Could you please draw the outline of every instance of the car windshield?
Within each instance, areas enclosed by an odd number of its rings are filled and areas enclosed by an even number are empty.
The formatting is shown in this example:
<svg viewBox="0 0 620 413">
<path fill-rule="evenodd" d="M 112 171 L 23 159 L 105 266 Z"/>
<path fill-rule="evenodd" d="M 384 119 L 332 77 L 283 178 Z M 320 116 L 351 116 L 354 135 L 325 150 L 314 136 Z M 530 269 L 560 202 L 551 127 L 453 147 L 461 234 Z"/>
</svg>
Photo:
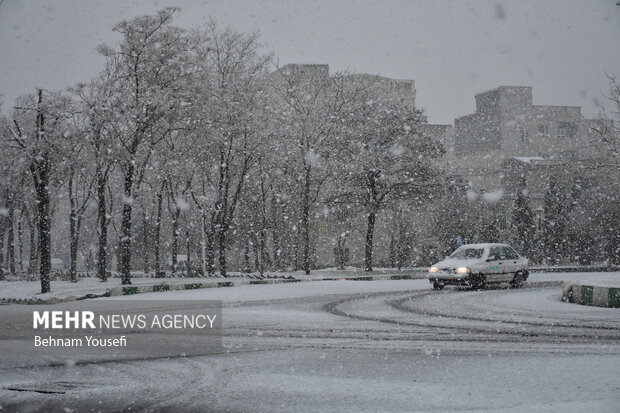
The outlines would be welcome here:
<svg viewBox="0 0 620 413">
<path fill-rule="evenodd" d="M 458 259 L 478 259 L 482 258 L 484 252 L 484 248 L 458 248 L 449 258 Z"/>
</svg>

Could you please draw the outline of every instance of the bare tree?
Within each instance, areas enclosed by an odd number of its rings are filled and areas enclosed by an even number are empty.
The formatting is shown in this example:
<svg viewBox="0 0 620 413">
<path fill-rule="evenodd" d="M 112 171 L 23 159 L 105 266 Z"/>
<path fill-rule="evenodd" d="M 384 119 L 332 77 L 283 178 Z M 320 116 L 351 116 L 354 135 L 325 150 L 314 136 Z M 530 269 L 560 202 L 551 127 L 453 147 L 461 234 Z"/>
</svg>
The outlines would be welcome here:
<svg viewBox="0 0 620 413">
<path fill-rule="evenodd" d="M 107 196 L 110 174 L 116 164 L 114 142 L 112 137 L 119 133 L 114 113 L 114 95 L 115 91 L 111 74 L 112 66 L 108 65 L 99 76 L 88 84 L 79 84 L 74 88 L 74 92 L 78 97 L 82 107 L 82 116 L 86 131 L 86 141 L 90 147 L 89 152 L 93 158 L 95 179 L 94 190 L 97 203 L 97 225 L 98 241 L 97 264 L 97 277 L 103 282 L 107 281 L 108 239 L 108 230 L 113 204 L 113 198 Z"/>
<path fill-rule="evenodd" d="M 207 268 L 210 274 L 214 273 L 214 243 L 216 239 L 219 252 L 219 269 L 222 276 L 227 276 L 226 248 L 228 231 L 231 227 L 248 172 L 256 161 L 261 136 L 257 121 L 262 104 L 261 81 L 270 57 L 259 54 L 260 45 L 258 34 L 243 35 L 230 29 L 220 30 L 212 21 L 202 35 L 210 39 L 209 45 L 210 49 L 204 72 L 202 96 L 205 102 L 203 113 L 196 114 L 201 121 L 202 137 L 208 142 L 203 142 L 205 153 L 197 155 L 197 163 L 203 166 L 210 193 L 214 194 L 207 240 Z"/>
<path fill-rule="evenodd" d="M 63 123 L 67 115 L 67 99 L 59 96 L 49 95 L 48 101 L 43 102 L 43 91 L 39 89 L 36 97 L 28 96 L 22 99 L 19 106 L 14 109 L 13 124 L 11 131 L 11 145 L 27 157 L 36 195 L 39 242 L 41 293 L 50 292 L 51 252 L 51 242 L 50 179 L 53 172 L 54 162 L 54 156 L 63 151 L 59 147 L 64 139 Z M 32 135 L 27 134 L 25 126 L 29 126 L 34 130 Z M 33 126 L 32 117 L 35 121 Z"/>
<path fill-rule="evenodd" d="M 338 73 L 330 77 L 326 66 L 316 65 L 291 65 L 279 68 L 271 77 L 271 89 L 276 98 L 274 105 L 275 112 L 272 117 L 280 130 L 280 134 L 287 138 L 281 140 L 286 147 L 280 148 L 282 154 L 293 159 L 296 164 L 289 171 L 295 176 L 300 188 L 299 199 L 298 225 L 294 228 L 299 231 L 301 239 L 301 268 L 309 275 L 311 268 L 311 224 L 310 220 L 312 208 L 319 199 L 323 185 L 332 173 L 333 155 L 337 153 L 336 145 L 340 143 L 339 130 L 346 115 L 349 105 L 357 94 L 349 88 L 345 73 Z"/>
<path fill-rule="evenodd" d="M 177 9 L 167 8 L 154 15 L 140 17 L 129 21 L 123 21 L 115 26 L 114 30 L 123 36 L 119 50 L 114 50 L 108 47 L 100 47 L 100 51 L 107 59 L 115 89 L 113 105 L 118 109 L 118 116 L 113 120 L 119 124 L 119 130 L 115 137 L 120 169 L 123 176 L 123 186 L 119 268 L 121 272 L 123 284 L 131 284 L 131 233 L 134 189 L 140 185 L 146 172 L 155 147 L 161 142 L 169 131 L 183 95 L 179 90 L 185 83 L 187 77 L 191 75 L 191 70 L 186 63 L 185 57 L 189 55 L 188 47 L 189 43 L 182 30 L 171 26 L 172 17 Z"/>
<path fill-rule="evenodd" d="M 70 280 L 77 283 L 77 257 L 79 245 L 79 240 L 83 217 L 93 194 L 93 188 L 97 176 L 87 173 L 87 166 L 83 163 L 86 159 L 79 159 L 83 148 L 79 144 L 73 147 L 73 154 L 72 162 L 68 169 L 68 193 L 70 205 L 70 213 L 69 217 L 70 231 L 70 257 L 71 261 L 70 268 Z"/>
<path fill-rule="evenodd" d="M 344 193 L 337 197 L 337 201 L 350 203 L 355 207 L 362 206 L 367 217 L 367 224 L 365 246 L 365 271 L 372 271 L 372 263 L 375 225 L 377 215 L 389 202 L 397 200 L 413 200 L 422 194 L 429 192 L 431 181 L 437 174 L 432 164 L 443 152 L 441 145 L 417 131 L 424 120 L 420 111 L 405 106 L 389 99 L 382 99 L 372 92 L 371 86 L 366 86 L 371 91 L 366 93 L 348 119 L 350 140 L 342 152 L 349 155 L 347 161 L 341 163 L 339 175 L 347 184 Z"/>
</svg>

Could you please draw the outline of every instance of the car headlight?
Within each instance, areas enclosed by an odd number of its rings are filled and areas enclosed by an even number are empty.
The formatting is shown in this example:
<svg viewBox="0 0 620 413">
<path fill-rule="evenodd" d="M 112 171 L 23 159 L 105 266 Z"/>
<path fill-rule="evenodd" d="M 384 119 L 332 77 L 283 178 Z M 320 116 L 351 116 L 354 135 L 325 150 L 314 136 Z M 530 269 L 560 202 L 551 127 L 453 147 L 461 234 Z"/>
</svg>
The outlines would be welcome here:
<svg viewBox="0 0 620 413">
<path fill-rule="evenodd" d="M 430 266 L 429 273 L 434 273 L 438 271 L 438 268 L 436 266 L 432 266 L 431 268 Z"/>
<path fill-rule="evenodd" d="M 456 271 L 458 275 L 459 274 L 467 274 L 471 271 L 470 270 L 468 267 L 458 267 Z"/>
</svg>

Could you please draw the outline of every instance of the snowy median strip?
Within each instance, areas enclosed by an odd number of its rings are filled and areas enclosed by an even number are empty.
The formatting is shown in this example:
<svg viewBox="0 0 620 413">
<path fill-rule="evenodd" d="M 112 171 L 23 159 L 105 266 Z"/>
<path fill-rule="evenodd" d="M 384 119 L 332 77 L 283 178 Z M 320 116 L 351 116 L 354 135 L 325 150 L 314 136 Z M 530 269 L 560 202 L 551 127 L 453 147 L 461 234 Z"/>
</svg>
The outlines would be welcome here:
<svg viewBox="0 0 620 413">
<path fill-rule="evenodd" d="M 406 274 L 399 274 L 397 275 L 383 275 L 348 277 L 345 278 L 335 277 L 300 279 L 299 278 L 291 279 L 284 278 L 280 279 L 264 279 L 260 280 L 252 279 L 241 279 L 226 281 L 211 281 L 192 283 L 165 283 L 123 286 L 107 288 L 105 292 L 101 294 L 88 293 L 80 296 L 54 297 L 44 299 L 38 298 L 0 298 L 0 302 L 19 304 L 52 304 L 105 297 L 133 295 L 137 294 L 169 291 L 232 287 L 244 285 L 255 285 L 278 284 L 306 282 L 347 280 L 352 281 L 366 281 L 419 279 L 424 277 Z"/>
<path fill-rule="evenodd" d="M 603 307 L 620 308 L 620 286 L 587 285 L 576 282 L 565 282 L 563 288 L 563 301 L 585 305 Z"/>
</svg>

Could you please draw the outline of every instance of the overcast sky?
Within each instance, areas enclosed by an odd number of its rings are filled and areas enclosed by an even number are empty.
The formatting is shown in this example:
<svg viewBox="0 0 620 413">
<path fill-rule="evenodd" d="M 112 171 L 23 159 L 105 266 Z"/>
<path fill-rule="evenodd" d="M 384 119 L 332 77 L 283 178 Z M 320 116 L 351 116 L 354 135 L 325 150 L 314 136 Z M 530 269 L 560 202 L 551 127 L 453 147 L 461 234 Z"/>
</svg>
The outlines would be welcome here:
<svg viewBox="0 0 620 413">
<path fill-rule="evenodd" d="M 176 19 L 176 25 L 187 27 L 200 24 L 210 17 L 239 31 L 260 30 L 264 44 L 278 55 L 281 63 L 328 63 L 331 71 L 346 69 L 404 79 L 414 79 L 417 91 L 417 105 L 425 109 L 430 122 L 452 124 L 453 119 L 474 111 L 474 94 L 503 85 L 528 85 L 534 87 L 534 104 L 580 105 L 586 117 L 596 117 L 602 92 L 609 86 L 604 72 L 620 75 L 620 9 L 615 0 L 414 1 L 400 0 L 251 1 L 247 0 L 100 0 L 0 0 L 0 88 L 6 112 L 19 94 L 32 92 L 36 86 L 52 90 L 62 90 L 79 81 L 86 81 L 102 67 L 103 60 L 94 49 L 100 43 L 115 45 L 119 39 L 110 29 L 118 21 L 153 12 L 167 6 L 179 6 L 181 10 Z"/>
</svg>

